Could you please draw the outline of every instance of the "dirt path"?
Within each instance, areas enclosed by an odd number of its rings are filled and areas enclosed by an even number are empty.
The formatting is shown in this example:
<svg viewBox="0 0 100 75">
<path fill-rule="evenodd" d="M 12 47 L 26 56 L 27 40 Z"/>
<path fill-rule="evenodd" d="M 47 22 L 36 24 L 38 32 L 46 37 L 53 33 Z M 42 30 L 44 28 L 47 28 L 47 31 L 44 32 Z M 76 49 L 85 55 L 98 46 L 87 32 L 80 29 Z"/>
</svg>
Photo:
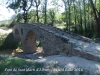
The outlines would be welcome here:
<svg viewBox="0 0 100 75">
<path fill-rule="evenodd" d="M 50 56 L 40 59 L 34 61 L 36 61 L 46 63 L 46 65 L 51 65 L 56 64 L 63 68 L 67 68 L 66 69 L 71 71 L 76 69 L 76 72 L 83 71 L 87 73 L 89 72 L 90 74 L 88 75 L 98 75 L 99 74 L 100 75 L 100 62 L 99 62 L 88 60 L 87 59 L 75 56 L 72 56 L 70 57 L 66 55 L 53 55 L 55 56 Z M 81 74 L 77 74 L 75 75 L 79 75 Z"/>
<path fill-rule="evenodd" d="M 0 34 L 8 34 L 12 32 L 12 29 L 10 28 L 4 27 L 0 27 Z"/>
</svg>

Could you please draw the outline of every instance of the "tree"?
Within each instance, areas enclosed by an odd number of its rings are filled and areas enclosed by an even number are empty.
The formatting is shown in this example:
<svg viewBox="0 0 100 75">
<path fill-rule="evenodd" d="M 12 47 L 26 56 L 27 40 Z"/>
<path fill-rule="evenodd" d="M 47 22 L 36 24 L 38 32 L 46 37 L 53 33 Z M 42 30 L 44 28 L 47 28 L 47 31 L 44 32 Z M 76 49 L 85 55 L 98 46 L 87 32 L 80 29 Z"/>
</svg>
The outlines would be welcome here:
<svg viewBox="0 0 100 75">
<path fill-rule="evenodd" d="M 44 9 L 45 16 L 44 22 L 46 25 L 47 21 L 47 0 L 45 0 L 45 4 L 44 2 L 45 8 L 44 7 L 45 11 Z"/>
<path fill-rule="evenodd" d="M 43 0 L 42 4 L 41 2 L 42 7 L 41 5 L 42 13 L 42 19 L 44 24 L 48 23 L 47 22 L 47 4 L 48 0 Z"/>
<path fill-rule="evenodd" d="M 27 14 L 32 5 L 33 0 L 31 0 L 31 3 L 29 7 L 28 6 L 27 0 L 22 0 L 22 6 L 19 7 L 23 7 L 22 8 L 24 12 L 23 14 L 24 22 L 27 23 L 28 16 L 27 18 L 28 14 Z"/>
<path fill-rule="evenodd" d="M 98 37 L 100 37 L 100 21 L 99 23 L 100 17 L 100 11 L 97 10 L 92 0 L 89 0 L 91 4 L 92 9 L 94 14 L 94 17 L 96 21 L 98 30 Z"/>
<path fill-rule="evenodd" d="M 36 10 L 37 22 L 39 22 L 39 13 L 38 15 L 39 6 L 41 2 L 41 0 L 34 0 L 36 8 Z"/>
<path fill-rule="evenodd" d="M 83 0 L 84 10 L 84 23 L 85 35 L 87 35 L 87 31 L 86 24 L 86 6 L 85 8 L 86 4 L 85 0 Z"/>
<path fill-rule="evenodd" d="M 83 34 L 83 30 L 82 21 L 82 14 L 81 3 L 79 0 L 78 2 L 80 9 L 79 8 L 80 19 L 80 23 L 79 21 L 81 31 L 79 32 L 82 34 Z"/>
<path fill-rule="evenodd" d="M 8 4 L 7 8 L 11 8 L 11 9 L 15 10 L 15 12 L 22 10 L 24 11 L 23 16 L 24 22 L 26 23 L 28 18 L 27 15 L 29 14 L 27 14 L 29 10 L 33 4 L 33 0 L 8 0 L 7 3 Z M 29 6 L 29 4 L 30 4 L 30 5 Z"/>
<path fill-rule="evenodd" d="M 75 27 L 75 33 L 77 33 L 76 21 L 76 14 L 77 14 L 76 10 L 75 1 L 73 0 L 74 10 L 74 15 Z"/>
<path fill-rule="evenodd" d="M 49 13 L 51 21 L 51 25 L 53 26 L 54 25 L 55 15 L 56 11 L 55 8 L 51 8 L 53 9 L 49 9 Z"/>
<path fill-rule="evenodd" d="M 68 28 L 68 18 L 67 20 L 68 15 L 67 11 L 68 5 L 67 6 L 68 0 L 62 0 L 64 4 L 65 11 L 65 15 L 66 23 L 67 27 L 65 28 Z"/>
</svg>

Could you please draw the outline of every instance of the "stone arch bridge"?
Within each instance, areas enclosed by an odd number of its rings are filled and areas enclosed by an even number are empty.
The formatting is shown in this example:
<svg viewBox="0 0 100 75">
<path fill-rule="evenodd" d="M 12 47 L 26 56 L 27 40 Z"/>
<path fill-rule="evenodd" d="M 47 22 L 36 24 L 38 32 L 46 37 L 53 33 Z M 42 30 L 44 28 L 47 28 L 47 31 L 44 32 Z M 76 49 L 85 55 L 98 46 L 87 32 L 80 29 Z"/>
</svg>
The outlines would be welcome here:
<svg viewBox="0 0 100 75">
<path fill-rule="evenodd" d="M 94 42 L 93 43 L 91 39 L 69 32 L 64 32 L 64 31 L 57 28 L 53 27 L 49 25 L 44 25 L 35 23 L 31 24 L 27 24 L 21 23 L 22 24 L 18 24 L 14 25 L 13 29 L 13 33 L 14 37 L 17 41 L 21 41 L 22 43 L 23 52 L 27 54 L 28 53 L 32 53 L 36 52 L 36 39 L 38 39 L 40 41 L 41 45 L 43 48 L 43 52 L 44 56 L 50 55 L 61 54 L 59 53 L 64 53 L 72 55 L 76 55 L 90 59 L 95 58 L 92 60 L 95 60 L 100 61 L 99 54 L 95 56 L 96 51 L 100 53 L 100 49 L 95 47 L 97 47 L 97 43 L 96 45 Z"/>
</svg>

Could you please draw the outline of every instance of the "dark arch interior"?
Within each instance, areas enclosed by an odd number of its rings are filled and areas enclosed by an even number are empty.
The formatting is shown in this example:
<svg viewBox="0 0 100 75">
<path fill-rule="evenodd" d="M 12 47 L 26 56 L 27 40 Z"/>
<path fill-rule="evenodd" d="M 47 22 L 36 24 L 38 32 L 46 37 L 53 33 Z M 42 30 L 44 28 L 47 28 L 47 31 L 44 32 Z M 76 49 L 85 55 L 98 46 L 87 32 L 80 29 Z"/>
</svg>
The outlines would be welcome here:
<svg viewBox="0 0 100 75">
<path fill-rule="evenodd" d="M 15 39 L 16 41 L 20 41 L 21 39 L 20 40 L 20 35 L 18 29 L 15 29 Z"/>
<path fill-rule="evenodd" d="M 35 34 L 31 31 L 30 30 L 26 36 L 25 42 L 28 46 L 28 43 L 30 45 L 36 43 L 36 38 Z"/>
<path fill-rule="evenodd" d="M 24 49 L 24 53 L 35 53 L 36 51 L 36 37 L 34 33 L 35 32 L 29 31 L 26 36 L 25 38 L 24 45 L 25 43 Z"/>
<path fill-rule="evenodd" d="M 40 42 L 36 37 L 35 33 L 33 31 L 29 31 L 26 36 L 25 43 L 28 49 L 33 49 L 35 53 L 36 52 L 40 50 L 44 50 L 43 49 Z"/>
</svg>

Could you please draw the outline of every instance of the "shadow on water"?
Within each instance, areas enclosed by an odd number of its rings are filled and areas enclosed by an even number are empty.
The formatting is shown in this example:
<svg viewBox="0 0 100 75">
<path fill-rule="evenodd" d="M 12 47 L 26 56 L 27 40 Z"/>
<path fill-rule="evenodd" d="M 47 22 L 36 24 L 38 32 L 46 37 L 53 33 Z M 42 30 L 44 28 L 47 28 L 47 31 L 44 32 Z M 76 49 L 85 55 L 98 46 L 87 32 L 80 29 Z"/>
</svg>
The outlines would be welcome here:
<svg viewBox="0 0 100 75">
<path fill-rule="evenodd" d="M 0 53 L 6 53 L 7 51 L 8 55 L 10 51 L 11 52 L 18 47 L 18 44 L 19 42 L 15 40 L 12 32 L 10 33 L 9 33 L 7 37 L 5 39 L 3 43 L 0 47 Z"/>
</svg>

